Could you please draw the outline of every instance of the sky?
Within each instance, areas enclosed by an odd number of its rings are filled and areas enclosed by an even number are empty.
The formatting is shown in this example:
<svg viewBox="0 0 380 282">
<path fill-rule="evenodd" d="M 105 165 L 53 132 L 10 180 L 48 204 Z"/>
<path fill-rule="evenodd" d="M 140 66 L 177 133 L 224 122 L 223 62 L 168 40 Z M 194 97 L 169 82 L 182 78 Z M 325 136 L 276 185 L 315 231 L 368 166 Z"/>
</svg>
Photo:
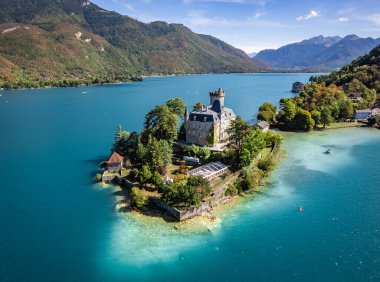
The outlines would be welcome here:
<svg viewBox="0 0 380 282">
<path fill-rule="evenodd" d="M 257 52 L 264 49 L 276 49 L 284 45 L 304 40 L 318 35 L 329 36 L 334 36 L 338 35 L 343 37 L 350 34 L 355 34 L 361 37 L 371 37 L 376 38 L 380 37 L 380 0 L 318 0 L 186 0 L 91 0 L 96 4 L 105 9 L 115 11 L 146 23 L 159 20 L 171 23 L 181 23 L 198 33 L 212 35 L 248 53 Z"/>
</svg>

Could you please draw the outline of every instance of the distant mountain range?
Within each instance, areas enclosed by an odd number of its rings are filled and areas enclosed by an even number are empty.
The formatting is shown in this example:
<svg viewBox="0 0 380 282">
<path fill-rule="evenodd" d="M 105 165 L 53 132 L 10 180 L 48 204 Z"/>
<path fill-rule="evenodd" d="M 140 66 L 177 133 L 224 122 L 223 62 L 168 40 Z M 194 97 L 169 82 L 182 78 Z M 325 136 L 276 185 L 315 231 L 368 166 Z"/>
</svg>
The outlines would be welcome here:
<svg viewBox="0 0 380 282">
<path fill-rule="evenodd" d="M 376 39 L 370 38 L 361 38 L 355 35 L 349 35 L 343 38 L 339 37 L 339 36 L 327 37 L 321 35 L 296 43 L 286 45 L 276 50 L 270 49 L 259 52 L 254 58 L 254 59 L 262 61 L 267 64 L 270 68 L 278 69 L 314 71 L 330 71 L 342 67 L 358 57 L 367 53 L 376 46 L 380 44 L 380 38 Z"/>
<path fill-rule="evenodd" d="M 157 74 L 213 73 L 234 72 L 254 72 L 261 69 L 242 51 L 212 36 L 197 34 L 181 24 L 170 24 L 158 21 L 147 24 L 140 22 L 129 17 L 105 10 L 86 0 L 0 0 L 0 81 L 72 79 L 81 79 L 99 77 L 107 77 L 113 79 L 127 76 Z"/>
</svg>

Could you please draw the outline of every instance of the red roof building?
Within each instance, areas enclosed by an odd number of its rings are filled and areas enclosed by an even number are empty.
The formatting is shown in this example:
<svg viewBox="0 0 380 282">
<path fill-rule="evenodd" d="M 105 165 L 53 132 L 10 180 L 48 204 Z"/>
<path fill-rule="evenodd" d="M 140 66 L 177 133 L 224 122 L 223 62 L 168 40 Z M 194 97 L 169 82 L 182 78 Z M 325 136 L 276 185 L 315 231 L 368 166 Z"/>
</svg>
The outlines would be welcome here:
<svg viewBox="0 0 380 282">
<path fill-rule="evenodd" d="M 107 162 L 107 170 L 112 173 L 119 172 L 121 171 L 123 164 L 124 158 L 116 152 L 114 151 L 110 157 Z"/>
</svg>

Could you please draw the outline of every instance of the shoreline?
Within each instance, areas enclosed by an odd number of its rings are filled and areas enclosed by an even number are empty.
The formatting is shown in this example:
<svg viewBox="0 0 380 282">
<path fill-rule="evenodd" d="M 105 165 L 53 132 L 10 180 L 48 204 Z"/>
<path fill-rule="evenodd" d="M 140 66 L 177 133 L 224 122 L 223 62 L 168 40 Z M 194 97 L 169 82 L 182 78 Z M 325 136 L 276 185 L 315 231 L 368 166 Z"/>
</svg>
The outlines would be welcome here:
<svg viewBox="0 0 380 282">
<path fill-rule="evenodd" d="M 174 74 L 162 74 L 142 75 L 139 77 L 144 78 L 158 78 L 165 77 L 188 76 L 200 76 L 213 75 L 236 74 L 272 74 L 270 73 L 277 74 L 298 74 L 304 73 L 308 74 L 319 73 L 327 73 L 325 72 L 315 72 L 293 71 L 286 71 L 267 70 L 269 71 L 247 72 L 241 72 L 219 73 L 196 73 Z M 0 91 L 23 90 L 44 89 L 48 89 L 53 88 L 51 89 L 64 88 L 76 88 L 80 87 L 99 86 L 110 85 L 121 84 L 125 84 L 133 82 L 140 82 L 142 81 L 127 80 L 125 81 L 112 82 L 98 83 L 91 83 L 87 85 L 82 83 L 78 85 L 74 86 L 53 86 L 33 87 L 11 88 L 6 88 L 0 87 Z M 75 83 L 77 80 L 68 80 L 66 81 Z M 38 79 L 30 82 L 33 83 L 39 82 Z M 0 83 L 8 83 L 4 81 Z"/>
<path fill-rule="evenodd" d="M 161 209 L 155 205 L 147 206 L 141 211 L 137 209 L 131 208 L 125 198 L 128 194 L 125 187 L 124 188 L 119 185 L 114 185 L 114 192 L 117 193 L 116 200 L 114 207 L 115 211 L 127 217 L 130 216 L 145 223 L 150 222 L 155 225 L 160 224 L 170 226 L 178 231 L 195 233 L 202 232 L 210 232 L 219 226 L 226 212 L 240 204 L 244 200 L 254 200 L 259 193 L 268 188 L 268 180 L 271 176 L 278 168 L 280 164 L 286 157 L 286 151 L 281 144 L 279 148 L 270 156 L 266 156 L 274 160 L 274 167 L 263 175 L 259 180 L 259 184 L 255 187 L 239 194 L 229 196 L 224 200 L 212 207 L 208 210 L 196 216 L 180 221 L 176 219 L 166 211 Z M 256 167 L 259 159 L 254 161 L 251 167 Z"/>
<path fill-rule="evenodd" d="M 273 173 L 277 170 L 286 157 L 288 153 L 282 145 L 274 156 L 276 159 L 274 168 L 260 179 L 260 183 L 256 189 L 252 189 L 237 195 L 232 196 L 227 200 L 211 208 L 210 210 L 199 215 L 182 221 L 175 221 L 175 219 L 165 211 L 161 210 L 157 207 L 151 208 L 147 206 L 147 210 L 143 212 L 133 209 L 117 209 L 117 205 L 119 205 L 121 201 L 116 200 L 115 207 L 116 212 L 121 213 L 125 216 L 130 216 L 145 223 L 151 222 L 153 224 L 161 224 L 172 227 L 180 232 L 186 232 L 195 233 L 210 232 L 219 226 L 226 212 L 240 204 L 245 200 L 253 201 L 258 194 L 269 188 L 268 181 Z M 357 126 L 351 126 L 328 128 L 328 131 L 351 128 L 363 128 L 372 129 L 359 123 Z M 280 131 L 285 138 L 287 133 L 295 134 L 306 132 Z M 116 193 L 124 189 L 114 185 Z M 320 132 L 325 130 L 316 130 L 305 133 Z M 116 199 L 121 198 L 120 196 L 116 196 Z M 168 220 L 168 216 L 171 220 Z"/>
</svg>

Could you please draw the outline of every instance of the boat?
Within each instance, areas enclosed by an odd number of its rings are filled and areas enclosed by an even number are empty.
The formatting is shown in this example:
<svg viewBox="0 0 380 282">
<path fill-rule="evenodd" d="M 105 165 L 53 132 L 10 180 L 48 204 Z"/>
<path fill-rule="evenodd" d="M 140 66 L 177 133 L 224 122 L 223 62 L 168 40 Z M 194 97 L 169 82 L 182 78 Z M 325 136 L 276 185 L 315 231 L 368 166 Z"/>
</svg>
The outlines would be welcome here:
<svg viewBox="0 0 380 282">
<path fill-rule="evenodd" d="M 299 212 L 302 212 L 303 211 L 303 207 L 301 206 L 299 206 L 298 209 Z"/>
<path fill-rule="evenodd" d="M 331 154 L 332 152 L 332 150 L 330 148 L 326 150 L 325 153 L 326 154 Z"/>
</svg>

